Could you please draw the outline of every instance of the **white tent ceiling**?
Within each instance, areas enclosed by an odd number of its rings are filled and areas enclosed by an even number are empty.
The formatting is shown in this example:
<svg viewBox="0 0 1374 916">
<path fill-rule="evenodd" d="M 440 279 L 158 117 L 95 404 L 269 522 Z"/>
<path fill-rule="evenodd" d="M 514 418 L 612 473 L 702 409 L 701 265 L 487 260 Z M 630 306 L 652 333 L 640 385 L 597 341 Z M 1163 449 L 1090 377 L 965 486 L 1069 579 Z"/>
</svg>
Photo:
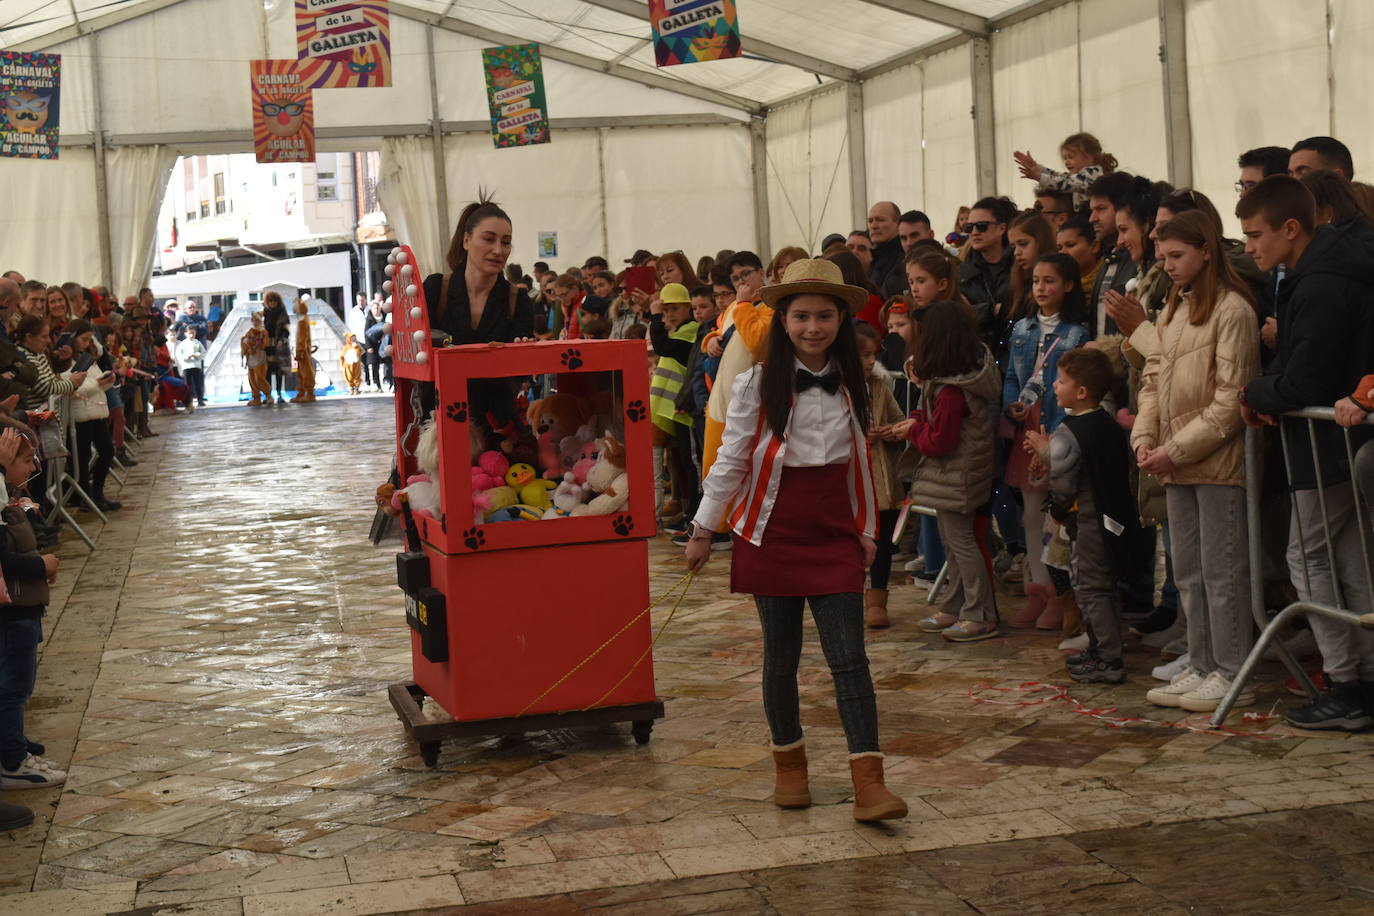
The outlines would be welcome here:
<svg viewBox="0 0 1374 916">
<path fill-rule="evenodd" d="M 754 108 L 835 79 L 853 79 L 913 51 L 970 35 L 987 36 L 999 28 L 1059 4 L 1051 0 L 948 0 L 948 4 L 926 0 L 745 0 L 740 16 L 744 58 L 661 70 L 655 65 L 645 0 L 393 0 L 393 16 L 430 22 L 478 36 L 484 31 L 499 42 L 501 35 L 540 43 L 549 54 L 549 48 L 659 80 L 665 79 L 727 96 Z M 0 48 L 39 49 L 76 37 L 84 29 L 97 29 L 177 4 L 181 0 L 0 0 Z M 269 17 L 292 6 L 291 0 L 261 0 Z"/>
<path fill-rule="evenodd" d="M 738 0 L 745 58 L 656 69 L 652 60 L 646 0 L 392 0 L 393 87 L 321 91 L 314 96 L 319 150 L 381 149 L 390 184 L 382 203 L 402 238 L 434 253 L 443 249 L 459 209 L 481 186 L 493 189 L 517 220 L 516 258 L 533 259 L 536 231 L 555 230 L 570 261 L 595 253 L 619 258 L 633 250 L 813 247 L 825 233 L 861 226 L 869 202 L 886 199 L 930 213 L 940 231 L 948 230 L 955 207 L 986 193 L 1004 193 L 1027 205 L 1031 185 L 1017 176 L 1010 152 L 1024 148 L 1053 164 L 1060 140 L 1079 129 L 1094 132 L 1128 171 L 1199 188 L 1229 213 L 1238 152 L 1323 133 L 1350 145 L 1360 178 L 1374 170 L 1374 120 L 1368 117 L 1368 87 L 1374 76 L 1374 0 Z M 0 261 L 48 276 L 128 285 L 142 281 L 166 170 L 175 156 L 252 149 L 246 61 L 295 57 L 293 0 L 0 0 L 0 47 L 63 54 L 61 162 L 9 160 L 0 165 L 9 207 L 0 208 Z M 555 141 L 546 147 L 492 150 L 480 59 L 482 47 L 529 41 L 541 43 Z"/>
</svg>

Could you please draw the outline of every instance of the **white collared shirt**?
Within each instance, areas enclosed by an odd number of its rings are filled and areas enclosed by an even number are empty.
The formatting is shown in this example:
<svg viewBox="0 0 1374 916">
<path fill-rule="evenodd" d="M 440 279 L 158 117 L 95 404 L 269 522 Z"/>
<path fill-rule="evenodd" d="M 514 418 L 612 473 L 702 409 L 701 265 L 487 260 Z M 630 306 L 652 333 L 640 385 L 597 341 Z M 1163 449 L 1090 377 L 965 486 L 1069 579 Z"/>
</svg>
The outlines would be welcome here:
<svg viewBox="0 0 1374 916">
<path fill-rule="evenodd" d="M 820 387 L 812 387 L 797 394 L 792 410 L 788 431 L 788 442 L 783 464 L 789 467 L 812 467 L 849 462 L 851 451 L 849 437 L 850 417 L 841 393 L 830 394 Z M 795 369 L 817 376 L 840 372 L 832 360 L 821 373 L 813 373 L 794 357 Z"/>
</svg>

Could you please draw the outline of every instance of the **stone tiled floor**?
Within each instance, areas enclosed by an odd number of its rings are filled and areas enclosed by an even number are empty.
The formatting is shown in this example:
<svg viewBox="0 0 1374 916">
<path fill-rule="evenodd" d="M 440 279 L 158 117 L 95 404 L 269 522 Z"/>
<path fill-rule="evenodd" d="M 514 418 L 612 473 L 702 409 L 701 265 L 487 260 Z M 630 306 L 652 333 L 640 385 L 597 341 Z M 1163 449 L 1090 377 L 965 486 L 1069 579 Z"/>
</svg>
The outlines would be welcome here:
<svg viewBox="0 0 1374 916">
<path fill-rule="evenodd" d="M 387 402 L 364 400 L 264 411 L 231 408 L 160 421 L 94 554 L 67 537 L 28 729 L 72 775 L 64 789 L 8 793 L 37 810 L 39 822 L 0 841 L 0 913 L 357 914 L 474 907 L 483 912 L 940 912 L 1279 911 L 1276 899 L 1300 901 L 1303 912 L 1369 907 L 1367 853 L 1374 850 L 1371 738 L 1296 734 L 1272 721 L 1245 726 L 1273 740 L 1200 734 L 1152 725 L 1111 730 L 1056 703 L 1032 706 L 975 704 L 970 687 L 1062 680 L 1053 638 L 1025 633 L 958 648 L 916 631 L 920 593 L 909 587 L 894 592 L 895 627 L 869 637 L 891 783 L 911 804 L 911 818 L 889 827 L 857 827 L 850 817 L 844 746 L 824 666 L 813 642 L 804 656 L 803 699 L 818 805 L 800 813 L 774 809 L 759 694 L 760 647 L 751 605 L 726 591 L 727 554 L 708 567 L 654 653 L 659 691 L 668 708 L 648 747 L 636 747 L 623 726 L 446 744 L 437 770 L 425 769 L 389 707 L 385 686 L 408 676 L 409 653 L 391 548 L 367 545 L 371 487 L 386 474 Z M 1144 715 L 1150 654 L 1133 651 L 1128 685 L 1072 691 L 1084 703 Z M 659 590 L 679 578 L 678 559 L 661 543 L 651 551 Z M 1282 702 L 1272 683 L 1262 684 L 1260 711 Z"/>
</svg>

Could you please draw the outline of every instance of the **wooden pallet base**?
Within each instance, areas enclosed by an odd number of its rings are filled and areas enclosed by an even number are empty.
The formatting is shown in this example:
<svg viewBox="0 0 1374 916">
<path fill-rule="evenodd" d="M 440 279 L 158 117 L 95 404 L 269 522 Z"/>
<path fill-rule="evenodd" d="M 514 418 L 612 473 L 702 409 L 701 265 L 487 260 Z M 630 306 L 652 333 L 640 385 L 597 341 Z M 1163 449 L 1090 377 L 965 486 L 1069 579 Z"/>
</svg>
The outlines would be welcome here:
<svg viewBox="0 0 1374 916">
<path fill-rule="evenodd" d="M 430 719 L 421 708 L 427 694 L 415 683 L 407 681 L 391 685 L 388 690 L 389 700 L 408 732 L 419 745 L 423 761 L 430 767 L 436 766 L 442 741 L 449 739 L 500 735 L 565 728 L 579 728 L 622 722 L 632 722 L 632 734 L 637 744 L 644 745 L 650 740 L 654 720 L 664 718 L 664 704 L 660 701 L 595 709 L 461 722 Z"/>
</svg>

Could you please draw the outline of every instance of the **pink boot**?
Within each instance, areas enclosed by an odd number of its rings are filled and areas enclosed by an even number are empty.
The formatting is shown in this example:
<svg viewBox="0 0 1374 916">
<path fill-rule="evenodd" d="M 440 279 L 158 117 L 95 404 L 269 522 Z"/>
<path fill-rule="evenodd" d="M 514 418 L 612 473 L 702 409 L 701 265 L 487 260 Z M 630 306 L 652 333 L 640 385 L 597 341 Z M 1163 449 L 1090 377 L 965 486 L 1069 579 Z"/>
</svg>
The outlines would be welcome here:
<svg viewBox="0 0 1374 916">
<path fill-rule="evenodd" d="M 1023 608 L 1007 621 L 1008 625 L 1013 628 L 1026 629 L 1036 626 L 1038 621 L 1045 612 L 1048 605 L 1053 596 L 1053 591 L 1051 587 L 1032 583 L 1027 583 L 1025 587 L 1027 600 Z"/>
<path fill-rule="evenodd" d="M 1064 618 L 1064 610 L 1063 603 L 1059 596 L 1055 595 L 1052 587 L 1044 587 L 1050 596 L 1046 606 L 1035 622 L 1036 629 L 1056 632 L 1061 628 Z"/>
</svg>

